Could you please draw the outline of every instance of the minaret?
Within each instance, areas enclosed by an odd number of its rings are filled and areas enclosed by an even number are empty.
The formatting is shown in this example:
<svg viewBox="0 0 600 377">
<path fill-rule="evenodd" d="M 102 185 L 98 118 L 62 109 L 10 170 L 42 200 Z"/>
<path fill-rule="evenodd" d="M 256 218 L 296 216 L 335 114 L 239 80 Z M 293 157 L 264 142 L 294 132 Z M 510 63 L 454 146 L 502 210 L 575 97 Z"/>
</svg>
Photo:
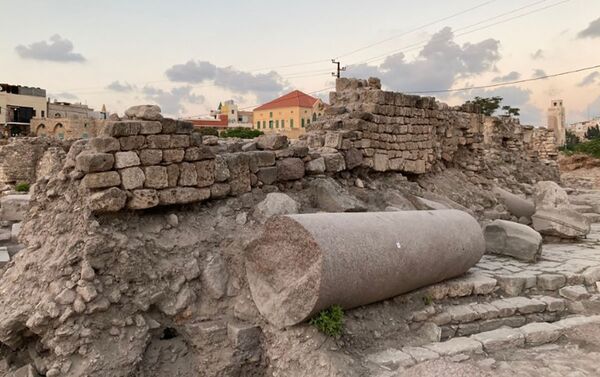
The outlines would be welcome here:
<svg viewBox="0 0 600 377">
<path fill-rule="evenodd" d="M 547 127 L 554 131 L 557 146 L 560 147 L 565 145 L 566 141 L 566 115 L 565 110 L 562 99 L 558 99 L 556 100 L 552 100 L 550 108 L 548 110 L 548 123 Z"/>
</svg>

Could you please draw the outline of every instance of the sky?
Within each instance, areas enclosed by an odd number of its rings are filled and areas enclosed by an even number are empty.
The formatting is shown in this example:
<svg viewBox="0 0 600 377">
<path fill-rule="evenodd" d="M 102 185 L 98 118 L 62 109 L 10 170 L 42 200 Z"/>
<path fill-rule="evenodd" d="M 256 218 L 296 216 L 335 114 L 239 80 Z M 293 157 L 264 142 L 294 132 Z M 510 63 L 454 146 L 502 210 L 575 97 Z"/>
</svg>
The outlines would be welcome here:
<svg viewBox="0 0 600 377">
<path fill-rule="evenodd" d="M 109 111 L 121 113 L 131 105 L 149 103 L 161 105 L 164 114 L 179 117 L 193 117 L 205 115 L 222 101 L 233 99 L 243 108 L 251 108 L 296 88 L 327 100 L 334 82 L 331 59 L 337 58 L 348 68 L 342 75 L 348 77 L 380 76 L 384 89 L 405 92 L 434 91 L 487 85 L 526 79 L 600 65 L 600 0 L 432 0 L 424 3 L 411 0 L 305 0 L 301 2 L 266 0 L 220 2 L 200 0 L 110 0 L 96 1 L 0 0 L 3 16 L 0 25 L 0 82 L 45 88 L 52 99 L 85 103 L 99 110 L 104 103 Z M 503 96 L 505 105 L 521 108 L 521 123 L 546 126 L 546 110 L 553 99 L 564 99 L 569 123 L 600 115 L 600 68 L 559 77 L 494 88 L 432 94 L 453 106 L 477 96 Z"/>
</svg>

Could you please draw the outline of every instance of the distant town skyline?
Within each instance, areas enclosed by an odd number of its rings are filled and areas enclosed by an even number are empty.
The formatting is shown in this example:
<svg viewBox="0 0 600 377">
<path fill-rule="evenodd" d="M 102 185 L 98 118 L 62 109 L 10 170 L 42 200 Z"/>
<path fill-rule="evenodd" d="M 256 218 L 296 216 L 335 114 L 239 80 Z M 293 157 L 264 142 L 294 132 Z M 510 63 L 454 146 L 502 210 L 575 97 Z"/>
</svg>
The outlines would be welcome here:
<svg viewBox="0 0 600 377">
<path fill-rule="evenodd" d="M 350 77 L 379 76 L 385 88 L 398 91 L 425 91 L 483 85 L 530 78 L 600 64 L 600 2 L 593 0 L 487 0 L 436 1 L 430 8 L 412 2 L 375 0 L 368 3 L 352 0 L 343 3 L 308 0 L 291 4 L 264 0 L 251 3 L 235 0 L 225 3 L 177 0 L 169 2 L 141 1 L 84 3 L 71 0 L 54 3 L 30 0 L 15 2 L 0 0 L 13 14 L 25 14 L 32 22 L 23 28 L 18 17 L 7 17 L 0 26 L 0 82 L 46 88 L 50 98 L 83 103 L 98 109 L 104 104 L 113 112 L 121 112 L 132 104 L 159 103 L 165 114 L 184 117 L 206 114 L 224 100 L 233 99 L 243 108 L 251 108 L 297 88 L 325 99 L 334 82 L 332 58 L 337 58 L 349 68 L 343 75 Z M 569 124 L 600 114 L 600 69 L 531 83 L 481 90 L 435 95 L 442 101 L 457 105 L 473 96 L 503 96 L 506 104 L 521 108 L 522 122 L 545 126 L 547 109 L 553 99 L 564 99 Z"/>
</svg>

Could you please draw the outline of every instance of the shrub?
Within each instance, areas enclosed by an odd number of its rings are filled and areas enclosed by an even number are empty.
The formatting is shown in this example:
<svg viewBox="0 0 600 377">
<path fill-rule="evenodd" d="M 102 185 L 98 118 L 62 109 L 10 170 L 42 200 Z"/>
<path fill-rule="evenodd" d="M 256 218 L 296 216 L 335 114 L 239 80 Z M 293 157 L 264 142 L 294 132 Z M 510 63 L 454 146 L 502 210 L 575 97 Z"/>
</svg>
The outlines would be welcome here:
<svg viewBox="0 0 600 377">
<path fill-rule="evenodd" d="M 28 192 L 30 188 L 30 187 L 29 183 L 28 183 L 22 182 L 24 183 L 18 183 L 15 187 L 15 191 L 20 192 Z"/>
<path fill-rule="evenodd" d="M 194 132 L 200 133 L 201 135 L 210 136 L 219 136 L 218 130 L 214 128 L 206 128 L 202 127 L 204 128 L 199 128 L 194 130 Z"/>
<path fill-rule="evenodd" d="M 322 311 L 313 318 L 311 319 L 309 323 L 317 328 L 321 332 L 328 336 L 333 337 L 337 337 L 341 335 L 343 328 L 343 319 L 344 313 L 342 308 L 338 305 L 335 305 L 330 308 Z"/>
<path fill-rule="evenodd" d="M 228 129 L 221 132 L 220 136 L 224 138 L 234 138 L 251 139 L 255 138 L 264 134 L 263 132 L 258 130 L 245 128 L 235 128 L 231 129 Z"/>
</svg>

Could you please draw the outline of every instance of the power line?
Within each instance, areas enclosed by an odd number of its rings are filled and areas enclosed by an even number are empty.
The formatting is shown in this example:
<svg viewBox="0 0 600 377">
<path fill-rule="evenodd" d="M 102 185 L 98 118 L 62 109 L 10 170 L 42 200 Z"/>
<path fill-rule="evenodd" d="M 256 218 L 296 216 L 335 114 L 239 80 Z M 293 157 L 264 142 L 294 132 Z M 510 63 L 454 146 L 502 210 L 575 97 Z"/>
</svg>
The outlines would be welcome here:
<svg viewBox="0 0 600 377">
<path fill-rule="evenodd" d="M 600 68 L 600 64 L 596 65 L 558 73 L 554 74 L 541 76 L 533 78 L 520 80 L 510 81 L 501 83 L 485 85 L 468 87 L 452 89 L 432 90 L 426 91 L 410 91 L 405 93 L 412 94 L 420 94 L 443 93 L 465 91 L 483 89 L 499 87 L 507 86 L 529 82 L 536 81 L 563 76 L 576 73 L 592 70 Z"/>
<path fill-rule="evenodd" d="M 433 21 L 414 28 L 407 31 L 368 45 L 361 47 L 343 54 L 338 55 L 335 60 L 337 60 L 343 57 L 347 57 L 356 53 L 370 48 L 390 41 L 407 35 L 444 21 L 451 19 L 464 14 L 468 13 L 485 6 L 496 1 L 497 0 L 490 0 L 482 3 L 478 5 L 464 10 L 442 18 Z"/>
</svg>

